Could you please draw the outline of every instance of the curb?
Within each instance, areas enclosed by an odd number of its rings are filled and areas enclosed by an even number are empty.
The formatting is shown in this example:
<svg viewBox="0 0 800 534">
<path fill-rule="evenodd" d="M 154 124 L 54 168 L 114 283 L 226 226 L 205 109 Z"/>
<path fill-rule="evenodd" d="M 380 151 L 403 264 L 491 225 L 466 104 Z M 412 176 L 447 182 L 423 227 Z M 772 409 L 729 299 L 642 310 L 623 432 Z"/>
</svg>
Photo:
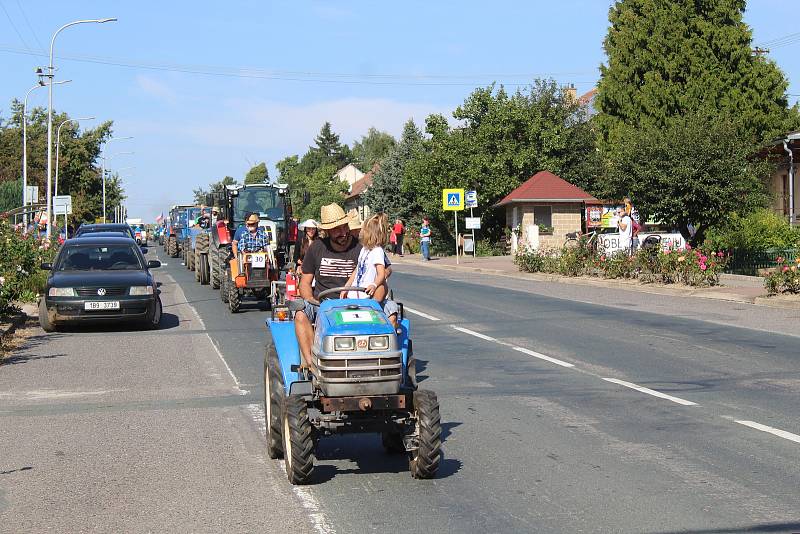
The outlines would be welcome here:
<svg viewBox="0 0 800 534">
<path fill-rule="evenodd" d="M 652 294 L 700 298 L 732 302 L 738 302 L 768 307 L 787 309 L 800 309 L 800 300 L 778 300 L 774 297 L 757 296 L 753 297 L 720 291 L 715 293 L 707 288 L 671 287 L 642 284 L 635 284 L 624 281 L 567 277 L 558 275 L 520 272 L 509 272 L 504 270 L 456 265 L 436 265 L 429 262 L 424 262 L 424 267 L 428 268 L 451 271 L 467 271 L 501 276 L 509 278 L 547 282 L 628 290 Z M 418 262 L 398 261 L 392 261 L 399 265 L 413 265 Z"/>
</svg>

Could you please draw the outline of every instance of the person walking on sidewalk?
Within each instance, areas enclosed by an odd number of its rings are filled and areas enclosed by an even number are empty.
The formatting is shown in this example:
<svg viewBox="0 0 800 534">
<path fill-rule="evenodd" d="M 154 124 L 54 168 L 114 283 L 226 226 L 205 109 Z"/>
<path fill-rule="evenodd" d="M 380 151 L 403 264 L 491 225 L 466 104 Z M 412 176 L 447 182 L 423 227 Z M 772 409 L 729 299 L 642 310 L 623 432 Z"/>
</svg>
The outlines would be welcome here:
<svg viewBox="0 0 800 534">
<path fill-rule="evenodd" d="M 403 254 L 403 245 L 405 228 L 401 219 L 397 218 L 393 226 L 393 232 L 395 236 L 396 240 L 395 250 L 395 254 L 399 254 L 402 258 Z"/>
<path fill-rule="evenodd" d="M 422 226 L 419 233 L 420 241 L 420 245 L 422 256 L 422 261 L 429 261 L 430 257 L 431 230 L 429 224 L 429 220 L 424 217 Z"/>
<path fill-rule="evenodd" d="M 618 208 L 616 214 L 618 218 L 618 227 L 620 239 L 620 252 L 623 252 L 627 255 L 631 255 L 632 231 L 632 221 L 630 216 L 625 212 L 624 208 Z"/>
</svg>

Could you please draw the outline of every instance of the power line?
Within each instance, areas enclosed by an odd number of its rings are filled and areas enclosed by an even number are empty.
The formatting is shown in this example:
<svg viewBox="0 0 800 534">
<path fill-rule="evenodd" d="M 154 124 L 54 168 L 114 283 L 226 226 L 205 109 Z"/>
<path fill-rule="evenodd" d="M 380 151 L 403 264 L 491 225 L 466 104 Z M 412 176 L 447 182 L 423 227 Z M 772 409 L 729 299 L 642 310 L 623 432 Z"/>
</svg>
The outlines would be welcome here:
<svg viewBox="0 0 800 534">
<path fill-rule="evenodd" d="M 146 62 L 134 60 L 93 56 L 81 56 L 61 55 L 60 59 L 122 67 L 223 77 L 260 79 L 314 83 L 381 85 L 400 86 L 474 86 L 475 82 L 446 81 L 442 80 L 475 80 L 501 77 L 508 78 L 527 78 L 532 79 L 537 76 L 563 76 L 578 75 L 587 73 L 549 73 L 444 75 L 412 74 L 382 74 L 293 71 L 272 71 L 261 68 L 245 67 L 230 67 Z M 7 46 L 0 46 L 0 52 L 38 56 L 47 56 L 43 51 L 24 50 Z M 515 83 L 505 83 L 510 86 L 529 86 L 530 81 Z M 595 80 L 571 82 L 575 84 L 595 84 Z"/>
<path fill-rule="evenodd" d="M 4 4 L 0 1 L 0 5 L 13 29 L 23 44 L 25 48 L 29 51 L 31 50 L 27 43 L 17 28 L 9 14 Z"/>
<path fill-rule="evenodd" d="M 759 47 L 766 48 L 778 48 L 790 45 L 800 41 L 800 32 L 796 32 L 779 37 L 759 43 Z"/>
<path fill-rule="evenodd" d="M 16 0 L 16 3 L 30 32 L 33 36 L 40 49 L 45 49 L 38 37 L 31 25 L 24 9 L 22 5 L 19 0 Z"/>
</svg>

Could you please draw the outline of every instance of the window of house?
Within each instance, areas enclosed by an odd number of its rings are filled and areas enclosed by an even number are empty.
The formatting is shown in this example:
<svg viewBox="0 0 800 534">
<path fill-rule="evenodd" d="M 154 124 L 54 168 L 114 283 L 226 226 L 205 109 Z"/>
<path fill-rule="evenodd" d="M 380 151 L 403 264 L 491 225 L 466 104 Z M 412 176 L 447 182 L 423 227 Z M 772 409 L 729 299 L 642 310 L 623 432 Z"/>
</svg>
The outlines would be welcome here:
<svg viewBox="0 0 800 534">
<path fill-rule="evenodd" d="M 552 227 L 552 206 L 534 206 L 534 224 L 541 225 L 548 227 Z"/>
</svg>

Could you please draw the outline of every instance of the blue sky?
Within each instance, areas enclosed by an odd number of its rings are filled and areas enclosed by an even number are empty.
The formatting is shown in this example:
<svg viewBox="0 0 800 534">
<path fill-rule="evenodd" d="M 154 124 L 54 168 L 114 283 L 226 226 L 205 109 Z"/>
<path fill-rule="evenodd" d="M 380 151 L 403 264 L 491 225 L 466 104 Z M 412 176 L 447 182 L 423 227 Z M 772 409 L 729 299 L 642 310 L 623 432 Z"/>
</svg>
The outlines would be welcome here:
<svg viewBox="0 0 800 534">
<path fill-rule="evenodd" d="M 449 113 L 472 89 L 495 81 L 514 87 L 538 77 L 552 77 L 560 83 L 575 83 L 579 94 L 591 89 L 597 81 L 610 0 L 424 1 L 230 1 L 226 2 L 73 0 L 69 1 L 0 0 L 0 115 L 7 116 L 11 98 L 20 98 L 36 81 L 34 67 L 48 63 L 43 54 L 55 29 L 71 20 L 118 17 L 118 23 L 82 25 L 66 29 L 56 40 L 57 77 L 74 81 L 55 90 L 54 105 L 74 117 L 89 116 L 113 120 L 116 136 L 134 136 L 134 140 L 111 143 L 107 154 L 133 150 L 135 155 L 113 158 L 111 168 L 136 167 L 122 172 L 130 216 L 152 219 L 171 204 L 190 201 L 192 189 L 230 175 L 240 180 L 252 164 L 266 160 L 274 176 L 274 163 L 286 155 L 304 152 L 326 119 L 346 142 L 351 143 L 373 126 L 397 135 L 409 116 L 421 123 L 429 112 Z M 798 32 L 796 3 L 783 0 L 750 0 L 746 16 L 757 44 Z M 773 48 L 770 55 L 788 76 L 792 103 L 800 97 L 800 41 Z M 46 90 L 34 91 L 30 104 L 46 106 Z"/>
</svg>

